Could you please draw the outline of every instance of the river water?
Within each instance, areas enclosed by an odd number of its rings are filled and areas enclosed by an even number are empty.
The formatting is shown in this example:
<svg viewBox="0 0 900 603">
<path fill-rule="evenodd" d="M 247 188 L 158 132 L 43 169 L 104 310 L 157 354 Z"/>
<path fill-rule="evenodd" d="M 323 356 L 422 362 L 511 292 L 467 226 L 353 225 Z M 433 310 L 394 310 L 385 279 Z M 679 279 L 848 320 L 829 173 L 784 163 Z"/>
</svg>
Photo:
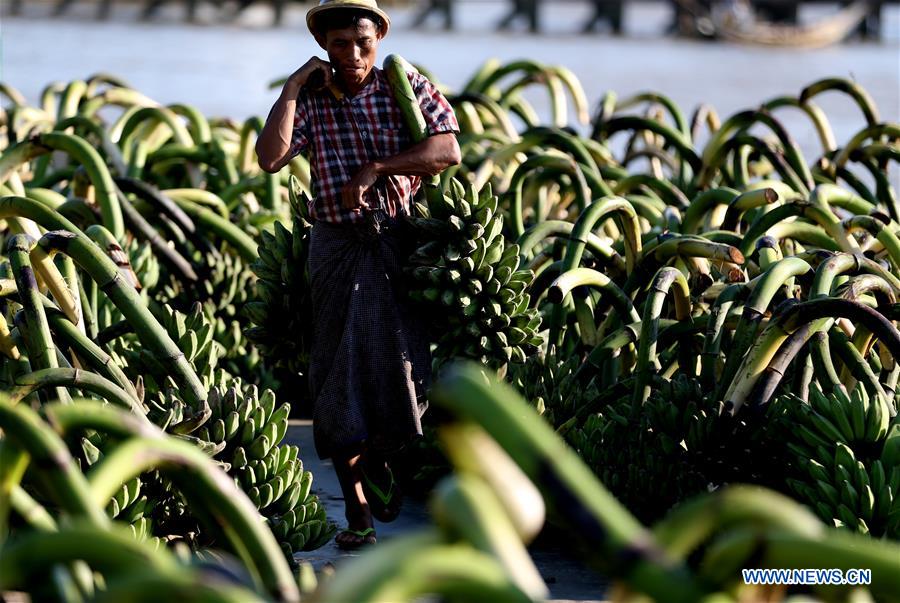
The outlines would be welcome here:
<svg viewBox="0 0 900 603">
<path fill-rule="evenodd" d="M 848 77 L 864 85 L 879 106 L 882 120 L 900 121 L 900 6 L 886 7 L 883 40 L 878 42 L 853 42 L 816 50 L 774 49 L 660 37 L 671 17 L 668 7 L 660 4 L 635 4 L 626 11 L 626 36 L 576 34 L 589 11 L 578 2 L 562 2 L 546 12 L 545 33 L 535 36 L 521 32 L 495 33 L 492 28 L 506 10 L 507 2 L 483 1 L 459 3 L 457 32 L 446 33 L 435 26 L 410 30 L 411 10 L 392 7 L 394 27 L 379 49 L 382 57 L 394 52 L 428 68 L 440 81 L 455 90 L 487 59 L 493 56 L 504 61 L 523 58 L 568 66 L 580 78 L 593 108 L 604 92 L 613 90 L 621 97 L 649 89 L 669 95 L 688 115 L 699 103 L 711 103 L 723 118 L 779 95 L 797 95 L 804 86 L 822 77 Z M 21 17 L 3 16 L 0 26 L 0 80 L 17 88 L 35 103 L 43 87 L 53 81 L 85 78 L 99 70 L 116 74 L 147 95 L 163 103 L 183 102 L 195 105 L 208 115 L 241 119 L 253 115 L 265 116 L 278 94 L 267 83 L 294 70 L 313 54 L 323 54 L 305 29 L 303 5 L 289 6 L 283 27 L 269 28 L 271 14 L 266 4 L 251 7 L 235 22 L 222 23 L 211 6 L 201 5 L 200 26 L 181 23 L 184 8 L 179 5 L 166 6 L 152 22 L 136 22 L 136 5 L 116 5 L 110 22 L 95 22 L 93 3 L 77 3 L 65 18 L 49 18 L 50 3 L 30 2 Z M 816 99 L 831 121 L 839 145 L 864 125 L 860 111 L 841 93 L 827 93 Z M 820 154 L 815 134 L 807 119 L 797 110 L 782 109 L 780 114 L 810 159 Z M 546 93 L 536 88 L 527 95 L 541 114 L 547 115 Z"/>
</svg>

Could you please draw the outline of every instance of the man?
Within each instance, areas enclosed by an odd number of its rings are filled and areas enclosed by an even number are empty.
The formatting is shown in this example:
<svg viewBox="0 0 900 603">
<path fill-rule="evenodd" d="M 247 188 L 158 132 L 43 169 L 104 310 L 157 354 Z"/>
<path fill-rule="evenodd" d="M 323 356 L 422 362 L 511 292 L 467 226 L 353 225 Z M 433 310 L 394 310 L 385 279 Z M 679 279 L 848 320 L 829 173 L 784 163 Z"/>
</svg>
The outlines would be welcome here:
<svg viewBox="0 0 900 603">
<path fill-rule="evenodd" d="M 309 209 L 314 221 L 309 249 L 314 330 L 310 375 L 315 443 L 320 458 L 332 458 L 345 498 L 347 529 L 337 534 L 336 543 L 346 549 L 376 542 L 372 518 L 390 522 L 399 513 L 399 493 L 385 459 L 421 433 L 420 417 L 427 405 L 425 393 L 430 381 L 430 356 L 424 319 L 405 303 L 401 288 L 403 264 L 413 250 L 400 217 L 411 214 L 411 200 L 423 177 L 433 176 L 460 161 L 457 121 L 448 102 L 427 79 L 417 74 L 409 75 L 428 128 L 429 137 L 414 146 L 383 71 L 375 67 L 378 45 L 390 28 L 390 19 L 374 0 L 323 0 L 307 14 L 307 26 L 328 56 L 328 62 L 313 57 L 289 77 L 259 136 L 256 148 L 261 168 L 274 174 L 301 150 L 309 156 L 314 190 Z"/>
</svg>

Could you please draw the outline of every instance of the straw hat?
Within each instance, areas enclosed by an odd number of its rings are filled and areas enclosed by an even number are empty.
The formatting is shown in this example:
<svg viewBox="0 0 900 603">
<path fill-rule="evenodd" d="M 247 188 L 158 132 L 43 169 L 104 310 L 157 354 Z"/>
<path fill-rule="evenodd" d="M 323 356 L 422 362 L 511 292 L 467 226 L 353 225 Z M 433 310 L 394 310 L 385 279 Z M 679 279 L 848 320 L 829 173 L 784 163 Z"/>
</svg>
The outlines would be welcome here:
<svg viewBox="0 0 900 603">
<path fill-rule="evenodd" d="M 386 36 L 390 26 L 390 19 L 388 15 L 378 7 L 376 0 L 320 0 L 319 4 L 308 11 L 306 18 L 307 25 L 311 33 L 316 34 L 314 27 L 315 18 L 319 14 L 329 10 L 340 9 L 359 9 L 368 11 L 377 15 L 384 21 L 384 28 L 383 35 Z"/>
</svg>

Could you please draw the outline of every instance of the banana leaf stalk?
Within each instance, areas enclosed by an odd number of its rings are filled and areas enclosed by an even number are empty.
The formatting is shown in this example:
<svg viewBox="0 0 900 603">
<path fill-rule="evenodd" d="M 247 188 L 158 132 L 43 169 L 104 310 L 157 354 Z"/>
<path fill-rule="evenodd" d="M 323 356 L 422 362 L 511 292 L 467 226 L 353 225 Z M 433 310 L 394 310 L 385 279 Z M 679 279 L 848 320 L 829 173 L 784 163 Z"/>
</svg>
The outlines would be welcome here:
<svg viewBox="0 0 900 603">
<path fill-rule="evenodd" d="M 297 586 L 276 540 L 261 520 L 256 507 L 228 475 L 215 466 L 207 456 L 193 445 L 172 439 L 152 438 L 131 438 L 103 457 L 92 469 L 90 476 L 90 488 L 92 500 L 99 505 L 105 504 L 123 484 L 147 471 L 155 469 L 165 474 L 176 484 L 194 512 L 214 528 L 221 531 L 248 568 L 257 583 L 280 601 L 300 601 Z"/>
<path fill-rule="evenodd" d="M 54 500 L 67 513 L 73 516 L 82 517 L 96 527 L 106 527 L 111 522 L 101 506 L 92 502 L 89 484 L 72 458 L 65 443 L 38 416 L 34 411 L 24 405 L 14 405 L 5 394 L 0 394 L 0 427 L 4 432 L 4 439 L 28 453 L 36 467 L 41 467 L 41 471 L 35 473 L 35 479 L 40 484 L 45 495 Z M 0 565 L 4 560 L 8 555 L 0 555 Z"/>
<path fill-rule="evenodd" d="M 132 324 L 139 339 L 161 364 L 169 369 L 176 382 L 181 386 L 184 397 L 191 405 L 200 405 L 206 398 L 206 391 L 190 363 L 162 326 L 152 315 L 134 288 L 127 285 L 121 277 L 115 264 L 92 242 L 84 235 L 52 230 L 41 238 L 39 245 L 48 251 L 57 250 L 71 256 L 96 282 L 99 288 L 105 292 L 128 321 Z"/>
</svg>

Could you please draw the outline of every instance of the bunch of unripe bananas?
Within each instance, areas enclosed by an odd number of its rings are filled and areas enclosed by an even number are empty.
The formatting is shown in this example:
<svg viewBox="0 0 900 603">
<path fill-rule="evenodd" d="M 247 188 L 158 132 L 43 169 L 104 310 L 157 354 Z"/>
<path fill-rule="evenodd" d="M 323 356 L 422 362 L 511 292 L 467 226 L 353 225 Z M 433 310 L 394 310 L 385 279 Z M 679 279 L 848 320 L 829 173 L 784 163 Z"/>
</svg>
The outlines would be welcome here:
<svg viewBox="0 0 900 603">
<path fill-rule="evenodd" d="M 333 534 L 335 528 L 326 521 L 325 510 L 311 490 L 313 475 L 304 470 L 298 447 L 280 444 L 287 433 L 290 405 L 285 403 L 277 405 L 274 392 L 267 390 L 259 395 L 255 386 L 245 386 L 236 380 L 228 384 L 220 384 L 210 390 L 209 404 L 212 412 L 208 422 L 195 433 L 199 439 L 213 443 L 222 450 L 213 457 L 226 464 L 229 475 L 233 476 L 264 516 L 288 558 L 296 552 L 318 548 L 327 542 Z"/>
<path fill-rule="evenodd" d="M 534 277 L 530 270 L 520 268 L 519 245 L 507 245 L 503 232 L 503 218 L 498 209 L 498 199 L 487 186 L 479 192 L 472 187 L 464 188 L 455 181 L 448 193 L 431 200 L 427 207 L 428 218 L 412 217 L 411 223 L 421 231 L 421 238 L 428 241 L 413 253 L 405 270 L 410 279 L 409 297 L 430 310 L 429 315 L 442 318 L 434 327 L 438 343 L 433 353 L 437 364 L 458 356 L 480 360 L 492 366 L 501 366 L 509 362 L 522 362 L 540 347 L 544 340 L 537 334 L 541 319 L 535 310 L 529 307 L 530 298 L 525 290 Z"/>
<path fill-rule="evenodd" d="M 790 395 L 779 399 L 789 420 L 788 428 L 798 435 L 786 445 L 791 453 L 792 479 L 788 480 L 789 488 L 826 522 L 844 526 L 852 530 L 895 539 L 900 537 L 900 419 L 890 417 L 894 411 L 886 401 L 878 395 L 872 396 L 860 385 L 848 393 L 839 387 L 826 395 L 816 388 L 811 391 L 808 405 Z"/>
</svg>

